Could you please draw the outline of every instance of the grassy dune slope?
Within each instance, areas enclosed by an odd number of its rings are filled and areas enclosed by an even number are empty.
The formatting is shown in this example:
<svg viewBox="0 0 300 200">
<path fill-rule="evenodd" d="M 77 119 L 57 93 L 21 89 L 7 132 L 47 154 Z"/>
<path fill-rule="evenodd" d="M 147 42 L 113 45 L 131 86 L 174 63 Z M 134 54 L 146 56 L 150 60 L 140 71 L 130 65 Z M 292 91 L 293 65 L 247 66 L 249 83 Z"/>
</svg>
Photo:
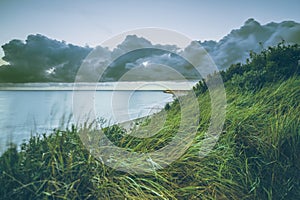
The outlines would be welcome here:
<svg viewBox="0 0 300 200">
<path fill-rule="evenodd" d="M 105 165 L 91 156 L 81 142 L 76 128 L 64 131 L 56 130 L 50 136 L 32 137 L 28 143 L 22 145 L 22 149 L 19 153 L 13 145 L 0 157 L 0 199 L 174 199 L 297 199 L 300 195 L 300 89 L 299 66 L 297 62 L 300 58 L 299 46 L 285 46 L 281 44 L 276 47 L 269 49 L 258 55 L 252 55 L 251 60 L 245 65 L 235 65 L 222 74 L 225 81 L 227 100 L 227 110 L 224 130 L 220 137 L 218 142 L 208 156 L 201 159 L 198 155 L 202 138 L 208 126 L 210 115 L 210 99 L 204 83 L 200 83 L 195 90 L 198 96 L 201 115 L 197 134 L 188 150 L 178 159 L 169 166 L 156 172 L 139 175 L 117 171 Z M 180 107 L 177 100 L 171 106 L 166 106 L 167 120 L 163 128 L 156 135 L 146 139 L 138 139 L 126 134 L 124 130 L 116 126 L 104 129 L 107 136 L 117 145 L 131 151 L 144 152 L 150 152 L 167 144 L 177 131 L 180 118 Z M 289 66 L 288 71 L 281 71 L 283 62 Z M 260 68 L 253 67 L 261 64 Z"/>
</svg>

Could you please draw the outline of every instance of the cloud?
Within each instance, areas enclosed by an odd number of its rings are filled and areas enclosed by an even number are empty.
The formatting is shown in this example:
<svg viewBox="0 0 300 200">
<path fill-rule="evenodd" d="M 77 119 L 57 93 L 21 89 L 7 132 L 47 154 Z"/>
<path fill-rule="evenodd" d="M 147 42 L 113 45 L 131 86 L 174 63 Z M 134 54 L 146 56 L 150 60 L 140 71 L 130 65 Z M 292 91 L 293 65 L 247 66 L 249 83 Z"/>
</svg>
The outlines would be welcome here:
<svg viewBox="0 0 300 200">
<path fill-rule="evenodd" d="M 3 58 L 7 63 L 0 67 L 0 82 L 73 82 L 81 64 L 88 66 L 84 72 L 77 76 L 77 80 L 87 81 L 92 80 L 98 80 L 98 75 L 104 73 L 100 81 L 116 81 L 123 78 L 126 73 L 127 78 L 131 77 L 132 81 L 143 79 L 146 81 L 157 80 L 170 80 L 174 78 L 170 69 L 172 69 L 183 75 L 186 79 L 199 79 L 212 72 L 210 57 L 219 69 L 226 69 L 232 64 L 240 62 L 244 63 L 249 56 L 250 51 L 258 52 L 267 47 L 276 45 L 283 40 L 289 43 L 296 43 L 300 44 L 300 24 L 292 21 L 286 21 L 279 23 L 270 23 L 263 25 L 253 19 L 249 19 L 239 29 L 233 30 L 227 35 L 219 41 L 194 41 L 184 49 L 180 49 L 173 44 L 163 45 L 158 44 L 154 45 L 146 39 L 132 35 L 128 35 L 122 43 L 112 50 L 99 46 L 93 49 L 86 47 L 81 47 L 48 38 L 42 35 L 29 35 L 25 42 L 18 40 L 13 40 L 2 46 L 5 54 Z M 193 66 L 202 72 L 200 76 L 197 71 Z M 191 63 L 187 62 L 187 58 Z M 107 67 L 105 71 L 102 70 Z"/>
<path fill-rule="evenodd" d="M 114 67 L 109 71 L 109 69 L 107 75 L 111 77 L 117 77 L 118 79 L 122 78 L 123 80 L 130 81 L 138 80 L 141 81 L 160 81 L 194 79 L 199 79 L 201 78 L 199 74 L 193 66 L 189 62 L 179 55 L 165 50 L 151 49 L 141 49 L 124 55 L 124 57 L 132 57 L 131 54 L 140 55 L 147 55 L 145 56 L 139 56 L 131 62 L 119 63 L 118 59 L 114 63 Z M 116 76 L 116 72 L 120 72 L 120 69 L 124 69 L 124 71 Z M 130 77 L 127 73 L 130 72 Z M 116 69 L 114 71 L 112 69 Z M 124 66 L 124 68 L 121 67 Z"/>
<path fill-rule="evenodd" d="M 185 59 L 173 52 L 177 52 L 179 48 L 174 45 L 160 45 L 158 44 L 154 45 L 149 41 L 144 38 L 138 37 L 135 35 L 128 35 L 125 40 L 109 53 L 107 53 L 106 62 L 92 64 L 89 60 L 93 60 L 93 56 L 89 57 L 86 59 L 90 66 L 86 67 L 85 71 L 79 74 L 85 74 L 80 81 L 89 80 L 95 80 L 92 73 L 89 75 L 89 69 L 94 67 L 96 74 L 102 74 L 100 69 L 106 68 L 100 81 L 114 81 L 122 79 L 128 81 L 142 80 L 147 81 L 158 81 L 179 79 L 178 76 L 171 75 L 170 68 L 182 74 L 181 79 L 185 78 L 190 79 L 199 79 L 199 75 L 195 69 Z M 97 47 L 94 53 L 96 57 L 103 57 L 101 52 L 97 50 L 103 47 Z M 125 74 L 131 71 L 130 74 Z"/>
<path fill-rule="evenodd" d="M 91 48 L 75 46 L 71 44 L 67 44 L 64 42 L 50 39 L 42 35 L 36 34 L 38 35 L 29 35 L 25 42 L 18 40 L 13 40 L 2 46 L 5 54 L 3 58 L 8 64 L 0 67 L 0 82 L 72 82 L 83 59 L 91 50 Z"/>
<path fill-rule="evenodd" d="M 274 22 L 263 25 L 253 19 L 248 19 L 241 28 L 232 31 L 218 42 L 212 41 L 208 41 L 200 42 L 201 46 L 205 48 L 211 56 L 216 64 L 220 69 L 226 69 L 232 64 L 239 62 L 244 63 L 249 56 L 250 51 L 259 52 L 263 49 L 272 46 L 276 45 L 283 40 L 289 43 L 296 43 L 300 44 L 300 24 L 292 21 L 286 21 L 279 23 L 274 23 Z"/>
</svg>

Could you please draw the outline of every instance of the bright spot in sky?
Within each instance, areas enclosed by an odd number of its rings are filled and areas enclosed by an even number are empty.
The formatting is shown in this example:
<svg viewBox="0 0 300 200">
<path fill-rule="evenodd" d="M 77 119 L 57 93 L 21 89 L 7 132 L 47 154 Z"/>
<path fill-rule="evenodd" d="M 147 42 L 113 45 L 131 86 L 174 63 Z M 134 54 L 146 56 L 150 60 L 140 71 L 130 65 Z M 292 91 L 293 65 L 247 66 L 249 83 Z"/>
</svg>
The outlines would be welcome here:
<svg viewBox="0 0 300 200">
<path fill-rule="evenodd" d="M 6 61 L 2 60 L 2 58 L 0 58 L 0 66 L 2 66 L 2 65 L 7 65 L 10 64 L 7 62 Z M 0 57 L 1 57 L 1 52 L 0 52 Z M 1 51 L 1 50 L 0 50 Z"/>
<path fill-rule="evenodd" d="M 149 63 L 149 61 L 145 61 L 141 63 L 143 64 L 142 65 L 145 67 L 147 67 Z"/>
<path fill-rule="evenodd" d="M 55 72 L 55 68 L 53 67 L 45 71 L 49 74 L 54 74 Z"/>
</svg>

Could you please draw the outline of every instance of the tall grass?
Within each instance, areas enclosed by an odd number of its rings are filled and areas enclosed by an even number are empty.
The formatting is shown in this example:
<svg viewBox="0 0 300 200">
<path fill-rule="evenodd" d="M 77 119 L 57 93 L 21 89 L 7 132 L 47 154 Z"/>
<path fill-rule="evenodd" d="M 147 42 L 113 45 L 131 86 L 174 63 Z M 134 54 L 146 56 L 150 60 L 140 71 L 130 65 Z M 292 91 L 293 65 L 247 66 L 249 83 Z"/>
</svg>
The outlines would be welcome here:
<svg viewBox="0 0 300 200">
<path fill-rule="evenodd" d="M 300 95 L 300 78 L 290 78 L 289 80 L 266 86 L 256 93 L 246 91 L 241 93 L 230 84 L 226 85 L 228 105 L 224 131 L 220 137 L 218 142 L 209 155 L 203 158 L 198 157 L 199 148 L 210 119 L 210 101 L 207 91 L 198 96 L 201 115 L 197 134 L 191 146 L 182 156 L 167 167 L 156 172 L 137 175 L 129 172 L 123 172 L 117 171 L 91 156 L 82 143 L 78 135 L 79 130 L 74 127 L 66 131 L 56 130 L 50 135 L 35 136 L 21 146 L 21 151 L 17 151 L 17 147 L 13 145 L 0 157 L 0 199 L 297 199 L 300 195 L 300 107 L 299 103 Z M 146 139 L 139 139 L 126 134 L 125 130 L 117 126 L 105 128 L 105 133 L 115 144 L 130 151 L 143 152 L 150 152 L 167 144 L 177 130 L 180 119 L 180 111 L 179 104 L 176 100 L 167 110 L 167 115 L 164 127 L 153 136 Z M 138 126 L 143 128 L 143 123 Z"/>
</svg>

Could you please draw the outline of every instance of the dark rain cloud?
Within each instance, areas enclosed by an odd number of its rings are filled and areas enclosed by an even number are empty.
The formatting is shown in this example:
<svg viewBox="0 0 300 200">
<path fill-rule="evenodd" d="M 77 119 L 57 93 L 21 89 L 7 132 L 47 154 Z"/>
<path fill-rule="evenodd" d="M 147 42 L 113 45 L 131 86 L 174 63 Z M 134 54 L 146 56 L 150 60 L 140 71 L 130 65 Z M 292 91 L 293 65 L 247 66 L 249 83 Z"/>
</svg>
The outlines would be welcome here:
<svg viewBox="0 0 300 200">
<path fill-rule="evenodd" d="M 196 79 L 200 78 L 190 64 L 185 61 L 181 56 L 189 57 L 190 60 L 198 59 L 199 54 L 193 54 L 199 47 L 199 51 L 204 48 L 209 54 L 219 69 L 226 69 L 232 64 L 239 62 L 245 62 L 249 55 L 250 51 L 258 52 L 267 47 L 276 45 L 283 40 L 287 43 L 296 43 L 300 44 L 300 24 L 292 21 L 286 21 L 279 23 L 270 23 L 263 25 L 253 19 L 248 19 L 241 28 L 232 31 L 218 42 L 214 41 L 194 41 L 187 47 L 179 52 L 177 47 L 173 44 L 165 45 L 153 45 L 149 40 L 132 35 L 127 36 L 124 41 L 111 51 L 107 48 L 99 46 L 94 49 L 95 54 L 103 57 L 98 58 L 94 67 L 91 63 L 88 74 L 95 75 L 99 68 L 109 66 L 102 77 L 101 81 L 116 81 L 124 74 L 134 68 L 141 68 L 141 72 L 152 73 L 156 76 L 160 76 L 164 79 L 169 76 L 164 71 L 160 71 L 157 66 L 151 65 L 147 65 L 147 63 L 154 63 L 171 67 L 182 74 L 189 79 Z M 13 40 L 2 46 L 5 55 L 2 59 L 10 64 L 0 67 L 0 82 L 73 82 L 77 72 L 82 62 L 91 51 L 93 49 L 86 47 L 81 47 L 55 40 L 50 39 L 42 35 L 29 35 L 25 42 L 18 40 Z M 124 53 L 131 49 L 136 48 L 141 49 L 134 52 Z M 206 67 L 207 63 L 199 63 Z M 178 55 L 169 52 L 178 52 Z M 165 51 L 156 49 L 167 49 Z M 92 62 L 85 59 L 86 62 Z M 146 66 L 147 70 L 143 70 Z"/>
<path fill-rule="evenodd" d="M 25 42 L 18 40 L 13 40 L 2 46 L 5 54 L 3 58 L 9 64 L 0 67 L 0 81 L 3 82 L 72 82 L 80 65 L 82 60 L 87 56 L 91 49 L 87 47 L 81 47 L 66 43 L 62 41 L 53 40 L 39 34 L 35 35 L 29 35 Z"/>
</svg>

